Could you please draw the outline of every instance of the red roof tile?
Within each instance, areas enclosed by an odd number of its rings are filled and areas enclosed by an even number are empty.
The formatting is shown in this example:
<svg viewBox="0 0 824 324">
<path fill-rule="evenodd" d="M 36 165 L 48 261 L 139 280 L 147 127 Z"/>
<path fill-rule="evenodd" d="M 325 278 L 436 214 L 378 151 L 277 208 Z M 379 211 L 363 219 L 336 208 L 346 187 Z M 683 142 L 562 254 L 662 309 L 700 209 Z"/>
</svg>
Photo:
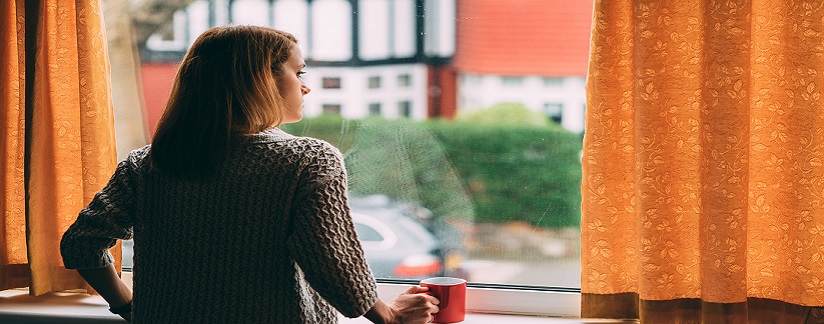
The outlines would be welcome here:
<svg viewBox="0 0 824 324">
<path fill-rule="evenodd" d="M 593 5 L 593 0 L 458 0 L 457 47 L 454 62 L 460 72 L 507 75 L 537 75 L 552 76 L 585 75 L 587 67 Z"/>
</svg>

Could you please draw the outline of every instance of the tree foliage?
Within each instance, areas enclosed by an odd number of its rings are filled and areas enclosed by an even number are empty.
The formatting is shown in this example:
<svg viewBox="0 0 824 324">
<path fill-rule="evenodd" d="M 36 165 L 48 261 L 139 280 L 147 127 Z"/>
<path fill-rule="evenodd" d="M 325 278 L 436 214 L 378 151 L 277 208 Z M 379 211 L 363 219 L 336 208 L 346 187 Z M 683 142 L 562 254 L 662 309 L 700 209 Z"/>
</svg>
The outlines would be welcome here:
<svg viewBox="0 0 824 324">
<path fill-rule="evenodd" d="M 341 149 L 344 153 L 350 180 L 350 193 L 354 195 L 383 194 L 401 200 L 419 203 L 433 211 L 437 217 L 471 219 L 477 222 L 495 222 L 522 221 L 544 227 L 563 227 L 578 226 L 580 218 L 580 197 L 581 167 L 579 157 L 581 146 L 580 136 L 551 125 L 541 126 L 494 124 L 481 124 L 432 120 L 424 122 L 379 119 L 345 120 L 339 117 L 325 116 L 281 126 L 292 134 L 324 139 Z"/>
</svg>

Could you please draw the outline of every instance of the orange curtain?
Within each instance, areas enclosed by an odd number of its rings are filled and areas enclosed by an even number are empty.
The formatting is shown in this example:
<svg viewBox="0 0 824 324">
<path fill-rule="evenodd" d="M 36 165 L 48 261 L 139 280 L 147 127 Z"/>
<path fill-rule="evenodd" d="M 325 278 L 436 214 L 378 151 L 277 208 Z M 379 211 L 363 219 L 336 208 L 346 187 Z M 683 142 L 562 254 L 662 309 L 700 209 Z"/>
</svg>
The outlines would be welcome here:
<svg viewBox="0 0 824 324">
<path fill-rule="evenodd" d="M 582 317 L 638 318 L 649 323 L 799 323 L 818 320 L 824 303 L 824 97 L 824 8 L 820 1 L 758 0 L 659 1 L 655 0 L 596 0 L 589 72 L 587 84 L 588 101 L 583 161 L 582 272 Z"/>
<path fill-rule="evenodd" d="M 5 198 L 0 207 L 0 289 L 30 286 L 33 296 L 55 291 L 86 287 L 75 271 L 64 270 L 59 251 L 59 242 L 62 234 L 74 220 L 78 213 L 105 184 L 116 166 L 113 126 L 106 41 L 100 1 L 65 1 L 61 0 L 31 1 L 1 1 L 0 8 L 0 30 L 2 42 L 0 61 L 4 68 L 0 76 L 0 99 L 4 107 L 0 120 L 2 127 L 0 135 L 0 175 Z"/>
</svg>

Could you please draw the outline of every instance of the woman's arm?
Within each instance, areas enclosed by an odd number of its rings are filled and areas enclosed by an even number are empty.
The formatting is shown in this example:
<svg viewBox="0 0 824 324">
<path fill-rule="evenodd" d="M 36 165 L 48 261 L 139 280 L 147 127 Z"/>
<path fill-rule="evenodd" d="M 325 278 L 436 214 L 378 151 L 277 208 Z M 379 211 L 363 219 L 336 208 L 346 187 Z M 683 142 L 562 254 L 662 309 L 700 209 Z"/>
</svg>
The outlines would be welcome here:
<svg viewBox="0 0 824 324">
<path fill-rule="evenodd" d="M 112 310 L 125 319 L 130 320 L 131 314 L 129 308 L 132 298 L 132 293 L 120 279 L 113 264 L 113 258 L 108 250 L 115 245 L 118 239 L 131 239 L 133 232 L 132 208 L 134 196 L 134 192 L 132 188 L 130 170 L 128 161 L 122 161 L 107 185 L 97 193 L 87 207 L 82 210 L 75 221 L 63 235 L 60 245 L 64 266 L 68 269 L 77 269 L 80 275 L 109 303 Z"/>
<path fill-rule="evenodd" d="M 115 268 L 113 264 L 108 264 L 105 268 L 76 269 L 87 283 L 99 293 L 108 303 L 112 310 L 121 309 L 132 302 L 132 292 L 118 276 Z M 128 321 L 131 321 L 131 311 L 118 314 Z"/>
</svg>

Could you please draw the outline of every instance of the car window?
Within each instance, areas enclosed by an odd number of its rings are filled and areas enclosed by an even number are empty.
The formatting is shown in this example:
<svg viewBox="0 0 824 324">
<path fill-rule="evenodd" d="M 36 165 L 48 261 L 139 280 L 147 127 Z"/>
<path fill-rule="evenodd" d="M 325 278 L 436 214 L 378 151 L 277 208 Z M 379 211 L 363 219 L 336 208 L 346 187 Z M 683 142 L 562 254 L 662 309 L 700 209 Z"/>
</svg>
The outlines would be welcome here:
<svg viewBox="0 0 824 324">
<path fill-rule="evenodd" d="M 373 228 L 365 224 L 356 222 L 355 225 L 359 241 L 360 240 L 366 242 L 378 242 L 384 240 L 383 236 L 379 233 Z"/>
</svg>

